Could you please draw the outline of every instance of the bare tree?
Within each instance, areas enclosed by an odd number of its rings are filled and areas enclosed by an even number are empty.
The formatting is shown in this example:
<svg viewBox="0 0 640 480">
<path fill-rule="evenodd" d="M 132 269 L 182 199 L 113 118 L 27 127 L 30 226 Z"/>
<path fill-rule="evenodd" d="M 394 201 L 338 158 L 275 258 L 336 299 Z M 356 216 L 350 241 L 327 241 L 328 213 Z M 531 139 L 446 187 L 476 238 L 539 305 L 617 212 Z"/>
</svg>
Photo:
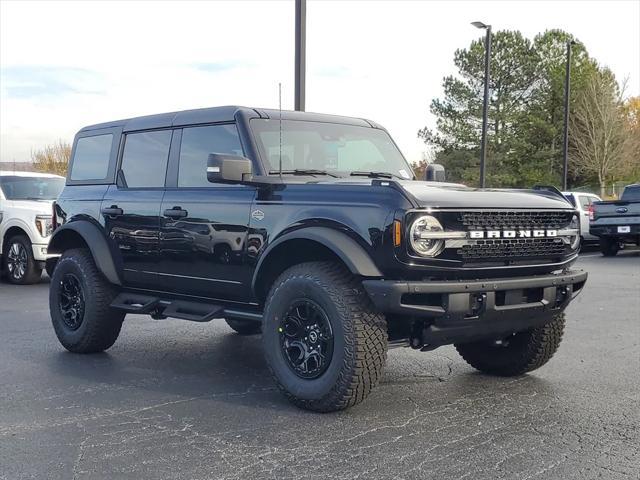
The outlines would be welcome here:
<svg viewBox="0 0 640 480">
<path fill-rule="evenodd" d="M 416 179 L 421 180 L 425 180 L 425 174 L 427 166 L 435 161 L 435 156 L 433 151 L 428 151 L 430 152 L 423 151 L 421 155 L 420 161 L 414 162 L 411 165 L 415 175 Z"/>
<path fill-rule="evenodd" d="M 572 113 L 570 125 L 570 140 L 571 144 L 570 161 L 573 169 L 578 173 L 596 176 L 600 185 L 600 194 L 604 195 L 607 180 L 623 174 L 628 164 L 625 155 L 629 138 L 629 131 L 626 127 L 622 103 L 623 89 L 619 88 L 611 72 L 605 69 L 595 72 L 591 77 L 577 99 L 575 109 Z"/>
<path fill-rule="evenodd" d="M 36 170 L 41 172 L 57 174 L 64 176 L 66 175 L 71 152 L 71 146 L 66 142 L 60 139 L 57 143 L 45 146 L 43 149 L 32 151 L 31 156 L 32 161 Z"/>
</svg>

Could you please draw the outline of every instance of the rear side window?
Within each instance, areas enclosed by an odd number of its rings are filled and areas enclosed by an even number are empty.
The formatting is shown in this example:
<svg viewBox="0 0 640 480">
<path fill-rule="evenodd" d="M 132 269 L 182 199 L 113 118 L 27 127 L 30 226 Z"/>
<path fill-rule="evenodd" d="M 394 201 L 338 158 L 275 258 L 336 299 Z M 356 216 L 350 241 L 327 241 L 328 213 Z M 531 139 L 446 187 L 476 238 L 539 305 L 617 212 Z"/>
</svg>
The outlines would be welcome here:
<svg viewBox="0 0 640 480">
<path fill-rule="evenodd" d="M 624 189 L 621 200 L 632 202 L 636 202 L 640 201 L 640 186 L 629 186 Z"/>
<path fill-rule="evenodd" d="M 221 153 L 237 155 L 243 155 L 238 133 L 235 125 L 218 125 L 184 128 L 181 141 L 178 178 L 178 187 L 210 187 L 215 185 L 208 182 L 206 171 L 208 154 L 213 153 Z"/>
<path fill-rule="evenodd" d="M 102 180 L 106 178 L 108 172 L 110 155 L 113 139 L 113 134 L 104 134 L 95 136 L 82 137 L 77 140 L 70 177 L 71 180 L 83 181 L 88 180 Z"/>
<path fill-rule="evenodd" d="M 122 172 L 127 187 L 131 188 L 150 187 L 163 187 L 165 183 L 166 170 L 172 134 L 170 130 L 135 133 L 126 135 L 121 167 Z"/>
</svg>

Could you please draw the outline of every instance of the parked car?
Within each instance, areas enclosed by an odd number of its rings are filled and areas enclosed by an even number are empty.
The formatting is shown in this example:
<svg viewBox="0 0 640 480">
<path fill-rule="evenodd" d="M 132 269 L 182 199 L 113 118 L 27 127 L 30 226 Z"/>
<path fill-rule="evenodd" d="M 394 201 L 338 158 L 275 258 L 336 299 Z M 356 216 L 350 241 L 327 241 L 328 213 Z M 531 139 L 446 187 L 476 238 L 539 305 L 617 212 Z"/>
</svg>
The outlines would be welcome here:
<svg viewBox="0 0 640 480">
<path fill-rule="evenodd" d="M 599 238 L 601 251 L 604 256 L 615 256 L 619 250 L 626 244 L 640 245 L 640 184 L 633 184 L 625 187 L 619 200 L 594 202 L 591 206 L 590 213 L 590 233 Z"/>
<path fill-rule="evenodd" d="M 574 207 L 557 191 L 480 190 L 438 181 L 419 181 L 386 130 L 373 121 L 328 115 L 234 107 L 218 107 L 115 121 L 83 128 L 75 138 L 67 184 L 55 206 L 56 228 L 48 250 L 59 255 L 50 288 L 50 309 L 53 326 L 60 343 L 71 352 L 89 353 L 107 350 L 116 340 L 127 312 L 202 322 L 221 317 L 240 334 L 262 333 L 264 356 L 278 386 L 295 405 L 320 412 L 346 408 L 364 400 L 381 377 L 388 346 L 406 346 L 425 351 L 453 343 L 467 363 L 486 373 L 505 376 L 521 375 L 545 364 L 558 348 L 564 328 L 564 309 L 585 285 L 587 273 L 571 269 L 580 248 L 579 218 Z M 229 245 L 233 261 L 221 261 L 215 245 Z M 199 233 L 196 241 L 192 231 L 193 225 L 214 225 L 213 231 Z"/>
<path fill-rule="evenodd" d="M 594 194 L 585 192 L 562 192 L 563 194 L 579 212 L 580 222 L 580 227 L 583 243 L 596 243 L 600 240 L 596 236 L 591 234 L 589 230 L 589 209 L 593 202 L 601 201 L 600 197 Z"/>
<path fill-rule="evenodd" d="M 64 187 L 65 179 L 60 176 L 40 173 L 0 171 L 0 268 L 10 283 L 21 284 L 35 283 L 40 280 L 47 256 L 47 247 L 52 230 L 52 204 Z"/>
</svg>

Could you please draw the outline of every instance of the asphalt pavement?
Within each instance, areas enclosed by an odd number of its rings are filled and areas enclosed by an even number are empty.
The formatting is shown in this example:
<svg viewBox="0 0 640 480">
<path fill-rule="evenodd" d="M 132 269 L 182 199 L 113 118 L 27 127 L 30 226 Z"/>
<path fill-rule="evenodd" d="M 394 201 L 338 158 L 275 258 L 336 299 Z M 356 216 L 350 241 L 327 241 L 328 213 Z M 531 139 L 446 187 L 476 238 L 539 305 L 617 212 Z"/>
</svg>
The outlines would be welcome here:
<svg viewBox="0 0 640 480">
<path fill-rule="evenodd" d="M 624 251 L 612 259 L 595 252 L 583 255 L 576 266 L 590 271 L 590 278 L 582 294 L 568 307 L 565 337 L 558 353 L 544 368 L 520 378 L 504 379 L 481 375 L 465 364 L 451 346 L 424 353 L 405 348 L 390 350 L 384 379 L 363 404 L 347 411 L 330 414 L 309 413 L 291 406 L 277 391 L 262 360 L 260 337 L 240 337 L 219 320 L 206 324 L 128 316 L 119 339 L 108 353 L 84 356 L 67 353 L 56 341 L 48 314 L 48 283 L 18 287 L 0 282 L 0 479 L 289 479 L 380 479 L 619 479 L 640 477 L 640 251 Z"/>
</svg>

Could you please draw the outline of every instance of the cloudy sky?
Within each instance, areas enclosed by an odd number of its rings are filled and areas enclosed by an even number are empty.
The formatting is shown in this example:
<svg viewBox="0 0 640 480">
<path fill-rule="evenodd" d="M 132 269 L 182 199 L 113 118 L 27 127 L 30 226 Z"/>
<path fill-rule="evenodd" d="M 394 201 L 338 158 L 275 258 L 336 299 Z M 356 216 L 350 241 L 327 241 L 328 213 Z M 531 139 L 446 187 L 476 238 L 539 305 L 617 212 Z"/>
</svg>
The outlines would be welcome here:
<svg viewBox="0 0 640 480">
<path fill-rule="evenodd" d="M 293 108 L 294 1 L 106 2 L 0 1 L 0 161 L 28 161 L 31 151 L 59 138 L 71 140 L 75 132 L 85 124 L 152 113 L 229 104 L 277 108 L 279 81 L 283 87 L 283 108 Z M 561 28 L 574 34 L 600 63 L 608 65 L 619 79 L 628 78 L 628 94 L 640 95 L 640 0 L 614 1 L 335 1 L 309 0 L 307 12 L 307 110 L 370 118 L 388 127 L 409 160 L 418 160 L 426 147 L 416 138 L 417 129 L 435 123 L 427 109 L 432 98 L 441 95 L 441 77 L 454 72 L 452 54 L 483 34 L 468 23 L 477 19 L 493 25 L 495 29 L 517 29 L 530 38 L 545 29 Z"/>
</svg>

